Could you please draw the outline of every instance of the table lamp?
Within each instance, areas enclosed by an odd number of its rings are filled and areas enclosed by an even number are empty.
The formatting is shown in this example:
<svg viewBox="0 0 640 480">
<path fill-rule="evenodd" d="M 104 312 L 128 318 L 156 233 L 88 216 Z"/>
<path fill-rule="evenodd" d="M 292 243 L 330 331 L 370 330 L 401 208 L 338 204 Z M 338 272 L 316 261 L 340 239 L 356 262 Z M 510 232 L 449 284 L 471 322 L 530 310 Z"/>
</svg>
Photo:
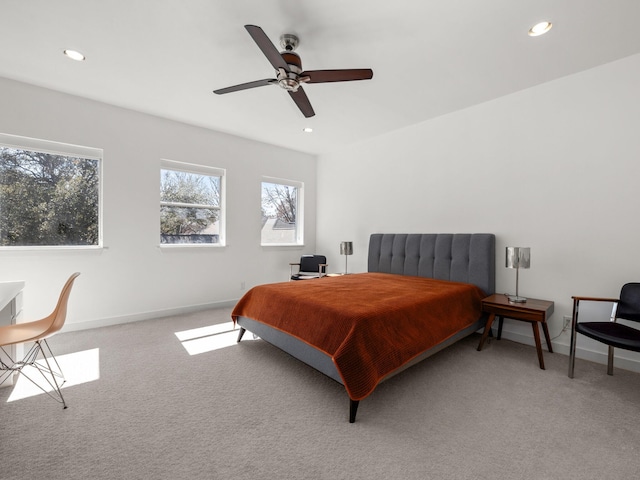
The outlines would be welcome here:
<svg viewBox="0 0 640 480">
<path fill-rule="evenodd" d="M 519 282 L 519 269 L 522 268 L 526 269 L 530 268 L 530 247 L 506 247 L 506 262 L 505 264 L 506 268 L 516 269 L 516 292 L 515 296 L 511 295 L 508 295 L 509 302 L 516 303 L 525 303 L 527 299 L 519 296 L 518 284 Z"/>
<path fill-rule="evenodd" d="M 350 241 L 344 241 L 340 243 L 340 253 L 341 255 L 345 255 L 345 269 L 344 273 L 346 276 L 347 272 L 347 264 L 348 256 L 353 254 L 353 243 Z"/>
</svg>

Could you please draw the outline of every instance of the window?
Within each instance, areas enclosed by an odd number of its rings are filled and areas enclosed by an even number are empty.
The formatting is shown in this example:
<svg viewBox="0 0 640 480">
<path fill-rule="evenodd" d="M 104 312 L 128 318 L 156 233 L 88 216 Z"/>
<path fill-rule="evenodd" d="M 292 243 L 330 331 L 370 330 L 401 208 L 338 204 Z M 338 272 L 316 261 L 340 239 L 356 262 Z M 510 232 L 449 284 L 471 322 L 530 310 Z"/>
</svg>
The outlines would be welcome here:
<svg viewBox="0 0 640 480">
<path fill-rule="evenodd" d="M 224 177 L 225 171 L 221 169 L 166 160 L 162 160 L 161 164 L 160 201 L 160 241 L 162 245 L 178 244 L 183 245 L 195 244 L 204 245 L 224 245 L 223 212 L 223 199 Z"/>
<path fill-rule="evenodd" d="M 271 178 L 264 178 L 262 184 L 262 218 L 261 245 L 299 245 L 303 244 L 302 213 L 302 194 L 303 186 L 301 182 Z"/>
<path fill-rule="evenodd" d="M 102 150 L 10 135 L 0 134 L 0 247 L 101 246 L 100 212 L 100 177 Z"/>
</svg>

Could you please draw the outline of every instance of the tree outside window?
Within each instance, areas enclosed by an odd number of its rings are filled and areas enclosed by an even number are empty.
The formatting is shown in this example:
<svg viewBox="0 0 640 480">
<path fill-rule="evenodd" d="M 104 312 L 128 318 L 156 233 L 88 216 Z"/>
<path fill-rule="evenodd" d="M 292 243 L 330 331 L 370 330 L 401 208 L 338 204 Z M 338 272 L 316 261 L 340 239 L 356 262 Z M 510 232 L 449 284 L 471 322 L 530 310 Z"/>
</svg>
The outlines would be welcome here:
<svg viewBox="0 0 640 480">
<path fill-rule="evenodd" d="M 160 236 L 161 244 L 220 244 L 221 199 L 222 174 L 218 175 L 214 174 L 210 175 L 188 171 L 167 168 L 161 169 Z"/>
<path fill-rule="evenodd" d="M 291 244 L 296 245 L 302 242 L 302 233 L 299 229 L 299 212 L 301 189 L 302 184 L 296 182 L 274 181 L 262 181 L 262 219 L 261 242 L 264 245 L 280 244 L 284 245 Z"/>
<path fill-rule="evenodd" d="M 78 246 L 98 246 L 100 242 L 99 200 L 100 196 L 100 160 L 95 158 L 85 158 L 56 153 L 0 145 L 0 247 Z"/>
</svg>

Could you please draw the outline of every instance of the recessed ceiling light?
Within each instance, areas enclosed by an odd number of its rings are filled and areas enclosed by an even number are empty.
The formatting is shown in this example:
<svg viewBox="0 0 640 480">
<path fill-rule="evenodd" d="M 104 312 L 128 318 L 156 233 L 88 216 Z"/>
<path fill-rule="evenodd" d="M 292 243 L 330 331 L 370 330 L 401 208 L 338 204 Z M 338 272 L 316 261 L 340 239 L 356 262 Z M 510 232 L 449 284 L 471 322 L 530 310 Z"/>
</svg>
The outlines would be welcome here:
<svg viewBox="0 0 640 480">
<path fill-rule="evenodd" d="M 303 127 L 303 132 L 307 133 L 311 133 L 313 132 L 313 128 L 309 127 L 305 127 L 304 129 Z"/>
<path fill-rule="evenodd" d="M 548 21 L 543 21 L 531 27 L 528 33 L 529 36 L 539 36 L 544 34 L 548 32 L 552 27 L 552 23 Z"/>
<path fill-rule="evenodd" d="M 77 61 L 81 61 L 85 60 L 85 56 L 80 52 L 75 50 L 67 49 L 65 49 L 63 53 L 69 58 Z"/>
</svg>

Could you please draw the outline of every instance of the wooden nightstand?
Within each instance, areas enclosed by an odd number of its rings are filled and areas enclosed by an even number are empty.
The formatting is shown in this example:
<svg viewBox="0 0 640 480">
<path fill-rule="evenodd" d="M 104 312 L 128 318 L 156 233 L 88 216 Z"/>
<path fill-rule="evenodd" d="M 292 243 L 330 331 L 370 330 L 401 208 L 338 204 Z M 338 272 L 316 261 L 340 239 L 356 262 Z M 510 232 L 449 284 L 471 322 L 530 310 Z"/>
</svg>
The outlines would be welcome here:
<svg viewBox="0 0 640 480">
<path fill-rule="evenodd" d="M 502 326 L 504 317 L 529 322 L 532 326 L 538 356 L 540 368 L 545 370 L 539 331 L 537 324 L 540 323 L 543 329 L 548 350 L 551 354 L 553 352 L 546 320 L 550 317 L 554 310 L 554 302 L 528 298 L 525 303 L 511 303 L 506 295 L 502 294 L 494 294 L 482 300 L 482 311 L 490 314 L 488 318 L 479 344 L 477 350 L 480 352 L 490 331 L 493 322 L 497 316 L 499 319 L 499 325 L 497 339 L 501 338 Z"/>
</svg>

